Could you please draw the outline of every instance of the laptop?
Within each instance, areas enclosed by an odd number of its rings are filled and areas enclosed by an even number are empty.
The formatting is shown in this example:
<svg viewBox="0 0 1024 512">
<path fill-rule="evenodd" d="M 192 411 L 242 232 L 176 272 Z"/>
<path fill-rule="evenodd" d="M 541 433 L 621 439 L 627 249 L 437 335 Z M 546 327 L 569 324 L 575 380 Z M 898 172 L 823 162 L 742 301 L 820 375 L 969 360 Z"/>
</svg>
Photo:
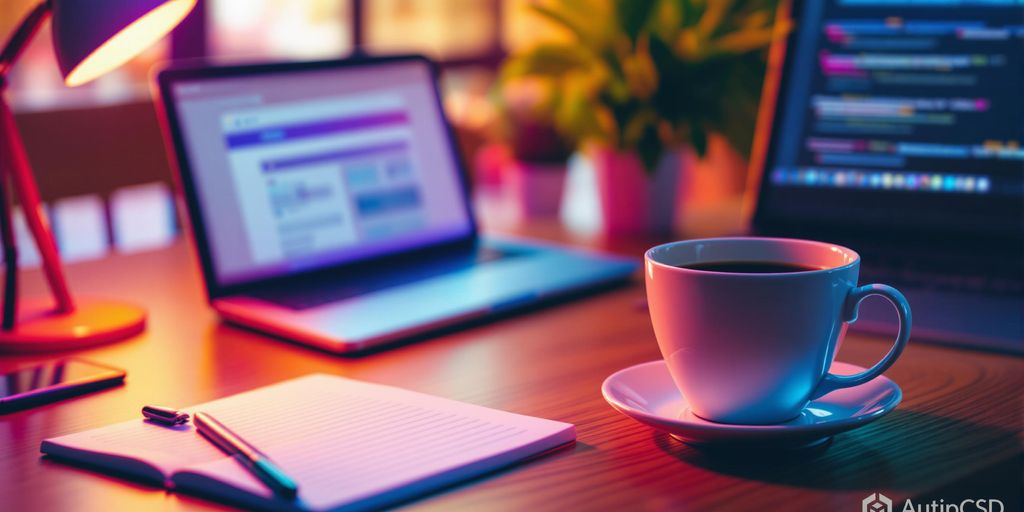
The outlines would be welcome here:
<svg viewBox="0 0 1024 512">
<path fill-rule="evenodd" d="M 882 2 L 831 0 L 786 3 L 781 10 L 792 19 L 793 30 L 772 48 L 752 164 L 753 226 L 755 233 L 821 239 L 849 246 L 863 255 L 861 282 L 891 283 L 905 293 L 913 309 L 913 340 L 946 342 L 1018 353 L 1024 352 L 1024 99 L 1024 12 L 1016 2 L 978 2 L 965 9 L 927 2 Z M 887 302 L 867 300 L 853 329 L 895 333 L 895 316 Z"/>
<path fill-rule="evenodd" d="M 639 265 L 630 260 L 520 240 L 480 237 L 469 199 L 465 174 L 440 102 L 435 66 L 421 56 L 401 56 L 316 62 L 172 69 L 161 72 L 157 78 L 166 134 L 175 154 L 179 180 L 210 304 L 227 321 L 336 353 L 355 351 L 627 280 Z"/>
</svg>

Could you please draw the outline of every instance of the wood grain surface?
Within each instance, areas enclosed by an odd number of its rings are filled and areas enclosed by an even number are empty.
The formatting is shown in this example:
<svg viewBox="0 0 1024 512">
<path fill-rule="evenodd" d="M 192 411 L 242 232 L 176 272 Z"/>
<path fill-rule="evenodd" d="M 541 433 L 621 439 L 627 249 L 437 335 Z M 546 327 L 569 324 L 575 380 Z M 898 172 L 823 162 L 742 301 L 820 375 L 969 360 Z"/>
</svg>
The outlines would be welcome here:
<svg viewBox="0 0 1024 512">
<path fill-rule="evenodd" d="M 402 387 L 500 409 L 575 423 L 579 441 L 573 448 L 407 503 L 407 508 L 445 510 L 860 510 L 861 499 L 879 491 L 896 500 L 944 498 L 934 493 L 985 492 L 1010 504 L 1020 503 L 1024 372 L 1019 358 L 913 342 L 887 374 L 903 388 L 904 401 L 894 413 L 859 430 L 838 435 L 827 449 L 802 454 L 708 453 L 690 447 L 620 415 L 601 399 L 600 384 L 613 371 L 660 357 L 645 308 L 642 282 L 566 303 L 430 337 L 394 349 L 354 358 L 338 357 L 220 323 L 206 305 L 193 257 L 184 242 L 165 250 L 69 265 L 69 276 L 74 293 L 124 298 L 146 305 L 151 313 L 147 333 L 125 342 L 81 351 L 75 354 L 128 369 L 127 385 L 68 401 L 0 417 L 0 510 L 165 510 L 223 508 L 216 504 L 39 457 L 40 440 L 138 417 L 141 405 L 153 403 L 184 407 L 312 372 L 323 372 Z M 889 348 L 890 340 L 852 333 L 838 359 L 867 367 Z M 568 237 L 555 226 L 540 223 L 520 233 L 599 246 L 639 257 L 650 241 L 627 241 L 610 244 Z M 1 356 L 0 369 L 10 369 L 42 358 L 25 356 Z M 38 275 L 30 271 L 28 289 L 40 291 Z"/>
</svg>

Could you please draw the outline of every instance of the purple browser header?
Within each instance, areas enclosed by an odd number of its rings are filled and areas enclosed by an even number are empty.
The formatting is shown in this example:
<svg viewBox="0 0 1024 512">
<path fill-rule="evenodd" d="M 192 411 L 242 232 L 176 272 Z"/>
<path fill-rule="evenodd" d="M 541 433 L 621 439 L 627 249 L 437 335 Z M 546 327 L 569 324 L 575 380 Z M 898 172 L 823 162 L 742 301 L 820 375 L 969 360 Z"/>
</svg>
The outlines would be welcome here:
<svg viewBox="0 0 1024 512">
<path fill-rule="evenodd" d="M 228 148 L 233 148 L 263 144 L 267 143 L 355 131 L 384 126 L 408 124 L 408 115 L 401 111 L 369 114 L 362 116 L 292 125 L 266 127 L 257 130 L 234 133 L 227 136 L 226 141 Z"/>
<path fill-rule="evenodd" d="M 407 150 L 408 146 L 404 140 L 375 145 L 321 153 L 317 154 L 265 161 L 262 165 L 264 172 L 273 172 L 306 165 L 330 161 L 339 161 Z"/>
</svg>

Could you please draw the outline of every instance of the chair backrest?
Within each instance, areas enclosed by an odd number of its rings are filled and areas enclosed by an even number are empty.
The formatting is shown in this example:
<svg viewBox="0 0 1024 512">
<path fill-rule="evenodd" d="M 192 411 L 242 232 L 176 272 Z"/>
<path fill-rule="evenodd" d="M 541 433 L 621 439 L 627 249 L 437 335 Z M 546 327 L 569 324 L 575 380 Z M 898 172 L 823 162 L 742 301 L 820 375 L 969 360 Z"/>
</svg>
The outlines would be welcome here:
<svg viewBox="0 0 1024 512">
<path fill-rule="evenodd" d="M 97 194 L 106 199 L 116 190 L 127 186 L 156 182 L 172 183 L 172 176 L 154 107 L 150 101 L 83 109 L 48 111 L 15 114 L 44 202 L 84 194 Z"/>
</svg>

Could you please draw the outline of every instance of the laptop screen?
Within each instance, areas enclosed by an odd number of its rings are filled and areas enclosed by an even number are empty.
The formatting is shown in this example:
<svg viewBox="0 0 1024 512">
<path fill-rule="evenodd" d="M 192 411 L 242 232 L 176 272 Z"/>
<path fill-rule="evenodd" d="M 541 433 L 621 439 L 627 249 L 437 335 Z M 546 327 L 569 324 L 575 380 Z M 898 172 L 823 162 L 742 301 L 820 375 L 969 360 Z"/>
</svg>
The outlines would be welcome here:
<svg viewBox="0 0 1024 512">
<path fill-rule="evenodd" d="M 170 92 L 187 164 L 199 211 L 206 236 L 214 276 L 221 287 L 330 266 L 468 237 L 473 229 L 447 128 L 439 105 L 429 64 L 416 58 L 361 65 L 183 78 L 172 81 Z"/>
<path fill-rule="evenodd" d="M 776 117 L 763 175 L 756 222 L 761 226 L 846 226 L 863 229 L 916 230 L 1021 236 L 1024 231 L 1024 51 L 1024 11 L 1018 1 L 860 0 L 799 1 L 775 110 Z"/>
</svg>

